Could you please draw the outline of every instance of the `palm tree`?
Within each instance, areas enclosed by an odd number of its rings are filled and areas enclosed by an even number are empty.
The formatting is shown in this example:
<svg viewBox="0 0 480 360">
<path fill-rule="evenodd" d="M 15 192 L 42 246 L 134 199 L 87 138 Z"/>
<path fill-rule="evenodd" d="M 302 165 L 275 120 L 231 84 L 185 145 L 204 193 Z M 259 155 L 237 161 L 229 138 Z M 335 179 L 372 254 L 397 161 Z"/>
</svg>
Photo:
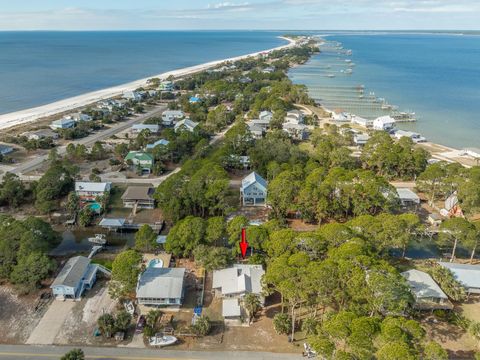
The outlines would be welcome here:
<svg viewBox="0 0 480 360">
<path fill-rule="evenodd" d="M 113 316 L 109 313 L 105 313 L 98 318 L 97 323 L 99 329 L 103 336 L 108 338 L 111 337 L 115 330 L 115 320 Z"/>
<path fill-rule="evenodd" d="M 245 309 L 247 310 L 248 318 L 248 323 L 250 324 L 252 323 L 256 313 L 261 308 L 261 304 L 259 298 L 256 294 L 251 293 L 247 293 L 243 300 Z"/>
</svg>

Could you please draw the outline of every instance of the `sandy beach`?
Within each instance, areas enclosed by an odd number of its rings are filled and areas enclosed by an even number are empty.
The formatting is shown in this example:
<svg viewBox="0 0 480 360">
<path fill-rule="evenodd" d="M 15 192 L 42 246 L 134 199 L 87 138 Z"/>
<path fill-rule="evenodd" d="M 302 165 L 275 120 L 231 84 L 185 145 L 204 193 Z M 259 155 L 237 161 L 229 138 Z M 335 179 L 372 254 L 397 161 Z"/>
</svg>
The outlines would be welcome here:
<svg viewBox="0 0 480 360">
<path fill-rule="evenodd" d="M 249 57 L 254 57 L 262 54 L 295 46 L 296 41 L 283 37 L 279 37 L 289 42 L 288 44 L 262 51 L 225 59 L 218 60 L 185 68 L 174 70 L 124 84 L 100 90 L 61 100 L 48 104 L 37 107 L 0 115 L 0 129 L 4 129 L 34 121 L 38 119 L 73 110 L 106 99 L 122 95 L 126 91 L 130 91 L 146 85 L 148 79 L 157 78 L 164 80 L 171 76 L 176 78 L 188 75 L 208 69 L 227 61 L 237 61 Z"/>
</svg>

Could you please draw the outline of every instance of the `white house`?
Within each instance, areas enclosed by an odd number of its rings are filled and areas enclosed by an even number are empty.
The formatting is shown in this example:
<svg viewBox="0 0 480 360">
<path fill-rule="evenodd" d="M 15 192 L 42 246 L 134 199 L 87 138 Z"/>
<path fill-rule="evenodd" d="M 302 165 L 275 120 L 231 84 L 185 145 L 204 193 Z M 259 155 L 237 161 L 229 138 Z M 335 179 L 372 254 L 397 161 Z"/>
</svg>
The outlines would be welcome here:
<svg viewBox="0 0 480 360">
<path fill-rule="evenodd" d="M 253 125 L 251 126 L 256 126 L 261 128 L 264 132 L 265 131 L 270 127 L 270 120 L 266 119 L 253 119 L 249 124 Z"/>
<path fill-rule="evenodd" d="M 174 83 L 171 81 L 162 81 L 159 86 L 159 90 L 164 91 L 165 91 L 169 92 L 174 90 Z"/>
<path fill-rule="evenodd" d="M 363 134 L 361 133 L 359 134 L 355 134 L 353 138 L 354 143 L 359 146 L 362 146 L 366 144 L 370 138 L 371 137 L 367 134 Z"/>
<path fill-rule="evenodd" d="M 75 182 L 75 191 L 77 195 L 81 201 L 94 201 L 98 196 L 102 196 L 109 192 L 110 192 L 112 183 L 110 182 L 83 182 L 77 181 L 79 182 Z"/>
<path fill-rule="evenodd" d="M 267 192 L 267 182 L 259 175 L 254 171 L 242 180 L 240 191 L 241 200 L 243 206 L 262 206 L 266 204 Z"/>
<path fill-rule="evenodd" d="M 159 306 L 170 306 L 179 307 L 183 303 L 184 295 L 184 286 L 185 268 L 169 268 L 157 267 L 154 265 L 149 265 L 147 268 L 139 277 L 136 290 L 136 297 L 139 305 L 158 307 Z"/>
<path fill-rule="evenodd" d="M 270 122 L 271 121 L 273 117 L 273 113 L 269 111 L 261 111 L 259 115 L 259 119 L 261 120 L 265 120 Z"/>
<path fill-rule="evenodd" d="M 153 150 L 155 147 L 160 146 L 168 146 L 168 145 L 170 142 L 168 140 L 164 139 L 160 139 L 151 144 L 147 144 L 145 148 L 147 150 Z"/>
<path fill-rule="evenodd" d="M 452 309 L 453 307 L 449 301 L 447 296 L 432 278 L 429 274 L 415 269 L 412 269 L 401 274 L 406 280 L 415 299 L 414 308 L 422 310 L 443 309 Z"/>
<path fill-rule="evenodd" d="M 175 132 L 180 131 L 188 131 L 193 132 L 195 129 L 199 124 L 187 118 L 187 119 L 180 120 L 180 121 L 175 124 L 174 128 Z"/>
<path fill-rule="evenodd" d="M 335 113 L 337 112 L 332 112 L 332 117 L 333 121 L 340 122 L 351 122 L 352 120 L 352 115 L 349 113 L 345 112 Z"/>
<path fill-rule="evenodd" d="M 374 120 L 363 118 L 359 116 L 353 115 L 352 114 L 351 121 L 354 125 L 355 124 L 359 125 L 363 127 L 368 128 L 373 126 Z"/>
<path fill-rule="evenodd" d="M 249 293 L 257 294 L 263 304 L 264 298 L 262 295 L 262 276 L 266 273 L 261 265 L 239 264 L 234 264 L 233 267 L 220 270 L 215 270 L 213 273 L 213 281 L 212 288 L 215 292 L 215 297 L 226 298 L 240 298 Z"/>
<path fill-rule="evenodd" d="M 427 140 L 426 138 L 417 133 L 409 131 L 400 130 L 396 130 L 394 136 L 398 140 L 404 137 L 408 137 L 408 138 L 412 139 L 413 142 L 417 143 L 426 142 Z"/>
<path fill-rule="evenodd" d="M 285 118 L 285 122 L 293 124 L 303 124 L 304 122 L 304 113 L 298 110 L 290 110 L 292 111 L 288 111 Z"/>
<path fill-rule="evenodd" d="M 393 129 L 396 123 L 395 119 L 389 116 L 383 116 L 376 118 L 373 122 L 373 128 L 376 130 L 385 131 L 389 131 Z"/>
<path fill-rule="evenodd" d="M 123 98 L 128 100 L 141 101 L 144 97 L 142 93 L 135 91 L 127 91 L 123 93 Z"/>
<path fill-rule="evenodd" d="M 67 118 L 63 118 L 61 119 L 53 121 L 50 125 L 50 128 L 53 130 L 66 129 L 75 127 L 76 122 L 72 119 Z"/>
<path fill-rule="evenodd" d="M 474 265 L 462 264 L 446 262 L 439 262 L 439 266 L 440 265 L 450 270 L 455 278 L 463 285 L 469 294 L 471 293 L 480 294 L 480 265 Z"/>
<path fill-rule="evenodd" d="M 180 120 L 185 117 L 185 115 L 183 111 L 179 110 L 167 110 L 162 113 L 162 123 L 167 126 L 169 126 L 173 125 L 176 121 Z"/>
<path fill-rule="evenodd" d="M 144 130 L 148 130 L 152 133 L 156 133 L 160 132 L 160 126 L 157 124 L 134 124 L 133 126 L 132 124 L 131 130 L 133 133 L 137 133 L 137 134 Z"/>
<path fill-rule="evenodd" d="M 96 265 L 90 263 L 90 259 L 82 256 L 76 256 L 68 260 L 50 287 L 54 296 L 58 300 L 79 300 L 85 290 L 91 289 L 96 280 L 96 275 L 98 268 Z"/>
</svg>

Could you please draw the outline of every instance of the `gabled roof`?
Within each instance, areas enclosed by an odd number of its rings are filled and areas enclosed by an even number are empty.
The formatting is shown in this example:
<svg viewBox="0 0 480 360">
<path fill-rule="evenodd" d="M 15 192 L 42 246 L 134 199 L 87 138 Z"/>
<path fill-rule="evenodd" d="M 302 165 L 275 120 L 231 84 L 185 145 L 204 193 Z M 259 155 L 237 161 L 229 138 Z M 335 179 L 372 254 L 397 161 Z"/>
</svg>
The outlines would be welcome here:
<svg viewBox="0 0 480 360">
<path fill-rule="evenodd" d="M 412 292 L 417 299 L 426 298 L 436 298 L 447 299 L 448 297 L 431 277 L 430 275 L 424 272 L 414 269 L 401 273 L 401 275 L 407 280 Z"/>
<path fill-rule="evenodd" d="M 374 122 L 377 123 L 384 124 L 388 124 L 395 123 L 396 121 L 395 119 L 390 116 L 386 115 L 387 116 L 382 116 L 375 119 Z"/>
<path fill-rule="evenodd" d="M 146 149 L 151 149 L 155 148 L 155 147 L 160 145 L 164 146 L 168 146 L 169 142 L 168 140 L 164 139 L 160 139 L 155 142 L 151 144 L 147 144 L 146 147 Z"/>
<path fill-rule="evenodd" d="M 242 189 L 245 189 L 256 182 L 258 184 L 266 190 L 267 188 L 267 184 L 266 180 L 261 177 L 260 175 L 255 172 L 252 172 L 242 180 L 242 186 L 241 184 Z"/>
<path fill-rule="evenodd" d="M 403 200 L 411 201 L 420 202 L 420 199 L 416 193 L 411 190 L 407 188 L 396 188 L 397 193 L 400 199 Z"/>
<path fill-rule="evenodd" d="M 110 191 L 111 187 L 111 182 L 75 182 L 75 191 L 96 192 L 106 192 Z"/>
<path fill-rule="evenodd" d="M 136 159 L 137 160 L 149 161 L 153 162 L 154 159 L 153 156 L 148 153 L 144 152 L 134 151 L 130 151 L 126 156 L 124 161 Z"/>
<path fill-rule="evenodd" d="M 137 285 L 137 290 L 136 294 L 137 298 L 162 298 L 166 299 L 171 298 L 182 298 L 183 290 L 183 285 L 185 272 L 185 268 L 162 268 L 148 267 L 140 276 Z"/>
<path fill-rule="evenodd" d="M 463 285 L 468 288 L 480 288 L 480 265 L 473 265 L 463 264 L 444 262 L 439 262 L 440 265 L 450 270 L 453 274 L 456 279 Z"/>
<path fill-rule="evenodd" d="M 176 130 L 183 126 L 189 129 L 190 130 L 192 130 L 199 124 L 187 118 L 180 121 L 175 124 L 174 129 Z"/>
<path fill-rule="evenodd" d="M 135 124 L 133 125 L 132 126 L 132 130 L 145 130 L 145 129 L 149 130 L 153 132 L 157 132 L 160 130 L 160 126 L 157 124 Z"/>
<path fill-rule="evenodd" d="M 225 317 L 239 317 L 241 314 L 241 308 L 240 308 L 238 299 L 223 299 L 222 304 L 222 316 Z"/>
<path fill-rule="evenodd" d="M 68 260 L 50 287 L 52 288 L 58 286 L 76 287 L 81 280 L 83 276 L 86 272 L 90 264 L 90 259 L 82 256 L 76 256 Z"/>
<path fill-rule="evenodd" d="M 260 294 L 262 290 L 261 279 L 265 272 L 261 265 L 256 265 L 236 264 L 230 268 L 214 271 L 213 276 L 213 288 L 221 289 L 222 295 L 249 293 Z"/>
</svg>

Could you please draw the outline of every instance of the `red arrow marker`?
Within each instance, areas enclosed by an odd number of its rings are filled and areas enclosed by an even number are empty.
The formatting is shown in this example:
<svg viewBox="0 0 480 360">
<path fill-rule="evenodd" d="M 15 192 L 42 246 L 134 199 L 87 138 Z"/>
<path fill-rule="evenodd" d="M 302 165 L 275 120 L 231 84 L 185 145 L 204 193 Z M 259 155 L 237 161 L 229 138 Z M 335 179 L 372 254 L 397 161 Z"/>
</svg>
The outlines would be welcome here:
<svg viewBox="0 0 480 360">
<path fill-rule="evenodd" d="M 246 240 L 246 232 L 245 228 L 242 228 L 242 239 L 240 243 L 239 242 L 241 253 L 243 258 L 245 258 L 246 252 L 247 252 L 248 244 Z"/>
</svg>

